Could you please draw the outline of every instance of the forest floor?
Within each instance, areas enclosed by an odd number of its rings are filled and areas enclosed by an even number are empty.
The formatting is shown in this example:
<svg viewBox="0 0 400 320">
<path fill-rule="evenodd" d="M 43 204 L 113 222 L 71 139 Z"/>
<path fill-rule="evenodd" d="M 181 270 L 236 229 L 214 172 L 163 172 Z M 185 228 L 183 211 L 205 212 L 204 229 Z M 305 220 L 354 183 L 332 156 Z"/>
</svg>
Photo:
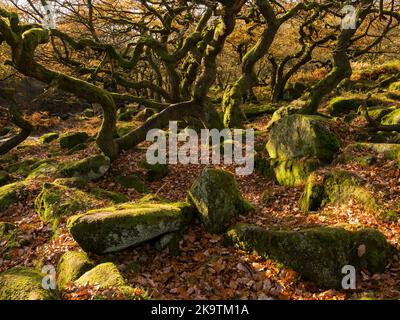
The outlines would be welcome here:
<svg viewBox="0 0 400 320">
<path fill-rule="evenodd" d="M 114 254 L 93 258 L 100 262 L 111 261 L 115 263 L 130 285 L 144 290 L 154 299 L 347 299 L 373 298 L 380 299 L 400 298 L 400 254 L 391 255 L 386 270 L 383 274 L 370 275 L 365 271 L 358 275 L 357 290 L 348 291 L 322 290 L 303 280 L 292 270 L 274 261 L 230 247 L 225 246 L 223 236 L 208 234 L 200 223 L 193 223 L 186 231 L 180 245 L 181 254 L 175 258 L 166 251 L 158 251 L 149 243 Z M 384 221 L 354 203 L 340 206 L 327 206 L 313 214 L 304 214 L 297 205 L 304 188 L 288 188 L 280 186 L 269 178 L 254 173 L 248 176 L 236 177 L 241 191 L 246 199 L 256 206 L 255 212 L 239 217 L 236 222 L 251 223 L 269 228 L 295 230 L 315 226 L 324 226 L 344 223 L 376 228 L 383 233 L 391 244 L 397 246 L 400 239 L 400 221 Z M 0 220 L 14 223 L 23 231 L 20 236 L 27 244 L 14 250 L 10 260 L 0 258 L 0 273 L 16 265 L 31 266 L 52 264 L 56 266 L 61 255 L 67 251 L 80 249 L 67 230 L 63 219 L 55 235 L 50 226 L 41 222 L 34 210 L 34 199 L 39 194 L 43 181 L 33 181 L 29 187 L 29 195 L 27 199 L 12 206 L 0 214 Z M 355 163 L 331 166 L 356 172 L 381 191 L 375 195 L 387 203 L 398 201 L 400 190 L 400 171 L 392 162 L 379 157 L 376 163 L 366 168 Z M 145 184 L 149 191 L 171 200 L 184 200 L 190 187 L 204 166 L 200 165 L 169 165 L 170 173 L 161 181 Z M 118 174 L 140 173 L 139 163 L 145 156 L 145 147 L 123 153 L 103 178 L 96 182 L 91 182 L 86 188 L 97 187 L 126 194 L 132 202 L 144 196 L 132 189 L 125 189 L 114 182 L 113 177 Z M 49 125 L 51 131 L 85 131 L 94 136 L 101 120 L 94 118 L 88 119 L 77 115 L 68 120 Z M 21 160 L 32 158 L 46 159 L 49 151 L 59 148 L 56 141 L 47 146 L 32 138 L 13 151 Z M 338 118 L 334 129 L 342 141 L 342 149 L 355 140 L 356 128 Z M 64 295 L 64 299 L 90 299 L 95 297 L 97 292 L 95 287 L 72 288 Z M 87 149 L 69 156 L 61 149 L 55 159 L 62 161 L 80 159 L 94 154 L 97 150 L 94 143 Z M 270 116 L 257 117 L 252 126 L 264 129 Z M 259 143 L 265 144 L 268 136 L 259 136 Z M 223 167 L 233 173 L 234 167 Z"/>
</svg>

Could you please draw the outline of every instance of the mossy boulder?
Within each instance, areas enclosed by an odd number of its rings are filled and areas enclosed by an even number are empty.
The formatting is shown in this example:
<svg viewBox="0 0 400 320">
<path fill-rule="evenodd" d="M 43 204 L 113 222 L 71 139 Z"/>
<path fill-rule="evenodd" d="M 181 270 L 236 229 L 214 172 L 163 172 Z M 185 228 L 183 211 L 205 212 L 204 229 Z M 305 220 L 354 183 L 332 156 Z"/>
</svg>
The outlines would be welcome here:
<svg viewBox="0 0 400 320">
<path fill-rule="evenodd" d="M 197 209 L 199 217 L 208 232 L 215 233 L 223 233 L 229 225 L 232 219 L 242 213 L 248 212 L 253 209 L 252 205 L 243 199 L 233 174 L 229 172 L 222 170 L 207 168 L 202 171 L 200 175 L 193 184 L 188 193 L 188 201 Z"/>
<path fill-rule="evenodd" d="M 290 187 L 302 185 L 305 183 L 310 173 L 314 171 L 323 164 L 331 162 L 334 156 L 339 150 L 340 144 L 334 133 L 328 129 L 328 119 L 318 116 L 314 116 L 295 114 L 284 117 L 272 127 L 269 140 L 266 147 L 271 158 L 270 162 L 271 166 L 274 171 L 277 182 L 282 185 Z"/>
<path fill-rule="evenodd" d="M 309 177 L 302 196 L 299 202 L 300 207 L 304 212 L 315 211 L 327 204 L 347 204 L 350 200 L 354 200 L 368 210 L 375 211 L 379 205 L 375 199 L 373 190 L 357 175 L 350 172 L 338 170 L 334 170 L 320 175 L 314 173 Z"/>
<path fill-rule="evenodd" d="M 78 243 L 84 251 L 101 254 L 119 251 L 129 247 L 134 246 L 158 237 L 164 234 L 180 230 L 185 227 L 191 218 L 191 207 L 186 203 L 127 203 L 114 207 L 104 208 L 90 211 L 85 214 L 71 217 L 68 221 L 68 228 L 73 237 Z"/>
<path fill-rule="evenodd" d="M 61 168 L 60 173 L 65 177 L 78 177 L 87 180 L 95 180 L 101 178 L 109 169 L 111 165 L 110 159 L 103 155 L 98 155 L 90 157 L 77 161 L 73 161 L 66 164 Z"/>
<path fill-rule="evenodd" d="M 326 162 L 330 162 L 339 149 L 340 144 L 336 136 L 327 128 L 328 124 L 328 119 L 318 116 L 312 116 L 295 114 L 281 119 L 277 125 L 272 128 L 269 140 L 267 144 L 267 150 L 271 158 L 276 158 L 283 160 L 293 159 L 307 157 L 315 157 L 320 160 Z"/>
<path fill-rule="evenodd" d="M 97 285 L 101 289 L 115 289 L 125 294 L 130 295 L 134 295 L 134 289 L 128 285 L 119 271 L 115 264 L 109 262 L 107 263 L 100 264 L 85 273 L 78 279 L 74 282 L 76 285 L 83 286 L 88 284 L 91 285 Z"/>
<path fill-rule="evenodd" d="M 8 184 L 1 187 L 0 188 L 0 212 L 1 212 L 7 209 L 11 204 L 15 203 L 20 199 L 24 197 L 25 197 L 25 184 L 22 182 L 15 182 L 17 183 Z"/>
<path fill-rule="evenodd" d="M 344 114 L 349 113 L 352 111 L 357 111 L 362 104 L 363 104 L 365 100 L 360 98 L 353 98 L 337 97 L 332 99 L 329 103 L 327 108 L 330 115 L 334 116 L 338 116 Z"/>
<path fill-rule="evenodd" d="M 146 180 L 152 182 L 161 180 L 168 175 L 169 171 L 168 166 L 169 165 L 156 163 L 157 164 L 151 164 L 146 161 L 141 161 L 139 165 L 146 170 Z"/>
<path fill-rule="evenodd" d="M 385 125 L 392 125 L 399 124 L 400 122 L 400 109 L 396 109 L 387 115 L 383 117 L 381 123 Z"/>
<path fill-rule="evenodd" d="M 60 217 L 64 216 L 68 216 L 86 211 L 92 207 L 96 200 L 95 198 L 86 193 L 76 189 L 71 189 L 67 187 L 55 184 L 45 183 L 42 188 L 42 190 L 35 200 L 35 211 L 43 222 L 51 222 L 55 226 L 56 226 Z"/>
<path fill-rule="evenodd" d="M 273 158 L 270 162 L 274 172 L 276 181 L 281 185 L 289 187 L 292 187 L 304 185 L 308 178 L 311 173 L 316 170 L 320 167 L 321 163 L 318 159 L 314 158 L 303 158 L 301 159 L 295 159 L 283 160 L 281 161 Z"/>
<path fill-rule="evenodd" d="M 337 227 L 322 227 L 297 231 L 278 231 L 265 229 L 257 226 L 241 224 L 234 227 L 227 232 L 226 237 L 227 242 L 247 251 L 255 251 L 259 254 L 275 259 L 298 272 L 304 279 L 312 281 L 319 287 L 340 289 L 343 277 L 342 270 L 345 265 L 352 265 L 358 268 L 363 268 L 373 273 L 384 271 L 387 259 L 387 245 L 385 237 L 379 231 L 367 229 L 353 232 Z M 365 254 L 360 256 L 360 245 L 365 249 Z"/>
<path fill-rule="evenodd" d="M 350 162 L 355 161 L 363 157 L 373 157 L 376 155 L 382 155 L 385 159 L 394 161 L 398 164 L 400 164 L 400 144 L 382 143 L 353 143 L 346 147 L 342 154 L 338 158 L 338 162 L 342 163 L 346 163 Z M 358 154 L 362 154 L 361 156 Z"/>
<path fill-rule="evenodd" d="M 129 189 L 135 189 L 136 191 L 141 193 L 146 192 L 146 188 L 142 180 L 139 176 L 135 175 L 128 175 L 126 176 L 117 176 L 114 178 L 115 182 L 122 186 L 123 187 Z"/>
<path fill-rule="evenodd" d="M 77 251 L 68 251 L 61 257 L 58 263 L 57 270 L 57 286 L 59 290 L 65 289 L 66 285 L 71 284 L 85 273 L 95 267 L 95 263 L 89 258 L 85 252 Z"/>
<path fill-rule="evenodd" d="M 302 103 L 301 104 L 300 100 L 298 104 L 294 103 L 287 106 L 284 106 L 280 108 L 273 113 L 272 117 L 267 126 L 267 130 L 271 128 L 277 124 L 283 119 L 291 115 L 297 114 L 301 111 Z"/>
<path fill-rule="evenodd" d="M 43 144 L 48 144 L 55 140 L 57 140 L 59 138 L 59 134 L 54 132 L 53 133 L 49 133 L 42 135 L 39 139 L 39 141 Z"/>
<path fill-rule="evenodd" d="M 99 188 L 95 188 L 90 190 L 90 193 L 96 197 L 100 199 L 103 199 L 108 200 L 116 204 L 125 203 L 129 201 L 129 199 L 126 195 L 116 192 L 114 192 L 106 190 Z"/>
<path fill-rule="evenodd" d="M 8 175 L 8 172 L 0 170 L 0 187 L 10 183 L 10 179 L 11 180 L 9 173 Z"/>
<path fill-rule="evenodd" d="M 76 146 L 80 144 L 85 143 L 89 138 L 88 134 L 84 132 L 71 132 L 73 133 L 68 133 L 61 135 L 59 139 L 60 147 L 63 149 L 71 149 Z"/>
<path fill-rule="evenodd" d="M 15 267 L 0 274 L 0 300 L 51 300 L 55 299 L 55 293 L 50 290 L 45 290 L 42 285 L 42 280 L 45 275 L 35 269 L 23 267 Z"/>
</svg>

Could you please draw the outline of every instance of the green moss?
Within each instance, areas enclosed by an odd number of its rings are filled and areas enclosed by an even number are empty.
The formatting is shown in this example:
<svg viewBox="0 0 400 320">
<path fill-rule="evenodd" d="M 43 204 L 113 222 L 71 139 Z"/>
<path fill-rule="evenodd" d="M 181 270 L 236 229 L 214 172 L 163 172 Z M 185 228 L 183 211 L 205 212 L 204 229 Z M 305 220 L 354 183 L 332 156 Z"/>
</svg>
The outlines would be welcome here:
<svg viewBox="0 0 400 320">
<path fill-rule="evenodd" d="M 25 184 L 22 182 L 17 182 L 11 184 L 5 185 L 1 187 L 0 188 L 0 212 L 4 211 L 5 210 L 12 204 L 18 201 L 18 199 L 25 195 Z"/>
<path fill-rule="evenodd" d="M 389 90 L 394 91 L 400 91 L 400 82 L 394 82 L 396 83 L 392 83 L 389 88 Z"/>
<path fill-rule="evenodd" d="M 127 176 L 118 176 L 114 177 L 114 180 L 119 184 L 125 188 L 132 189 L 132 188 L 136 190 L 138 192 L 143 193 L 147 191 L 147 190 L 143 182 L 138 175 L 129 175 Z"/>
<path fill-rule="evenodd" d="M 268 230 L 257 226 L 241 224 L 234 227 L 227 232 L 226 237 L 227 244 L 232 244 L 244 250 L 250 251 L 254 250 L 261 255 L 266 255 L 292 268 L 307 280 L 311 280 L 320 287 L 335 288 L 340 288 L 344 275 L 340 272 L 344 266 L 351 264 L 360 268 L 366 268 L 371 272 L 382 272 L 387 261 L 386 252 L 386 239 L 381 233 L 375 230 L 366 229 L 355 232 L 348 231 L 342 228 L 322 227 L 297 231 L 282 231 Z M 360 245 L 366 245 L 367 249 L 365 255 L 355 257 L 354 253 Z"/>
<path fill-rule="evenodd" d="M 400 165 L 400 144 L 382 143 L 355 143 L 348 146 L 340 156 L 338 160 L 342 163 L 345 163 L 353 161 L 357 161 L 358 157 L 353 156 L 356 153 L 361 153 L 359 152 L 369 153 L 370 155 L 364 157 L 371 157 L 377 155 L 383 155 L 384 159 L 393 160 Z"/>
<path fill-rule="evenodd" d="M 291 115 L 298 113 L 301 109 L 301 107 L 296 105 L 288 105 L 290 106 L 285 106 L 280 108 L 273 113 L 272 117 L 267 126 L 267 129 L 269 129 L 280 122 L 280 120 L 281 120 Z"/>
<path fill-rule="evenodd" d="M 42 188 L 42 190 L 35 200 L 35 211 L 43 222 L 51 222 L 55 227 L 58 223 L 58 219 L 62 216 L 68 216 L 89 209 L 94 203 L 95 199 L 89 195 L 81 191 L 55 184 L 45 183 Z"/>
<path fill-rule="evenodd" d="M 97 155 L 77 161 L 73 161 L 66 164 L 61 168 L 60 173 L 65 177 L 79 177 L 83 179 L 90 180 L 95 180 L 101 177 L 107 172 L 110 167 L 110 159 L 103 155 Z"/>
<path fill-rule="evenodd" d="M 83 144 L 79 144 L 72 148 L 67 152 L 67 155 L 71 155 L 83 150 L 87 149 L 88 147 L 89 146 L 85 143 L 81 143 Z"/>
<path fill-rule="evenodd" d="M 50 160 L 45 160 L 37 162 L 32 168 L 32 170 L 28 175 L 25 180 L 35 180 L 52 177 L 56 176 L 58 174 L 59 166 L 56 161 L 52 160 L 48 159 Z"/>
<path fill-rule="evenodd" d="M 313 171 L 317 170 L 320 165 L 320 161 L 316 159 L 306 159 L 302 158 L 304 159 L 294 160 L 272 161 L 274 171 L 276 180 L 281 185 L 289 187 L 300 186 L 305 184 L 309 176 Z"/>
<path fill-rule="evenodd" d="M 352 252 L 352 263 L 356 265 L 366 269 L 372 273 L 380 273 L 384 272 L 386 266 L 388 255 L 388 245 L 385 236 L 380 232 L 374 229 L 363 229 L 354 233 L 352 239 L 352 247 L 354 248 Z M 360 248 L 361 245 L 364 248 Z"/>
<path fill-rule="evenodd" d="M 399 124 L 400 122 L 400 109 L 398 109 L 393 111 L 384 117 L 382 119 L 382 124 L 388 125 L 392 125 Z"/>
<path fill-rule="evenodd" d="M 73 237 L 85 251 L 101 254 L 118 251 L 133 246 L 158 237 L 164 234 L 181 230 L 190 220 L 190 212 L 188 204 L 182 203 L 161 204 L 159 203 L 126 203 L 118 206 L 100 209 L 87 212 L 87 214 L 71 217 L 68 221 L 68 228 Z"/>
<path fill-rule="evenodd" d="M 4 171 L 0 171 L 0 187 L 10 183 L 11 178 L 10 177 L 8 173 L 9 172 Z"/>
<path fill-rule="evenodd" d="M 247 202 L 243 198 L 233 175 L 227 171 L 208 168 L 205 168 L 189 190 L 188 199 L 198 211 L 200 219 L 205 226 L 206 230 L 213 233 L 220 233 L 225 231 L 231 220 L 239 214 L 252 210 L 252 206 Z"/>
<path fill-rule="evenodd" d="M 83 286 L 87 284 L 94 285 L 98 285 L 102 289 L 116 289 L 126 295 L 134 295 L 135 289 L 127 285 L 127 284 L 116 266 L 112 263 L 104 263 L 95 267 L 81 276 L 75 283 L 77 285 Z"/>
<path fill-rule="evenodd" d="M 129 201 L 129 199 L 126 195 L 119 193 L 106 190 L 100 188 L 96 188 L 91 190 L 90 189 L 90 193 L 96 197 L 102 199 L 106 199 L 116 204 L 120 203 L 124 203 Z"/>
<path fill-rule="evenodd" d="M 0 300 L 51 300 L 56 298 L 54 291 L 42 289 L 42 280 L 45 275 L 42 274 L 38 271 L 32 268 L 19 267 L 15 267 L 0 274 Z"/>
<path fill-rule="evenodd" d="M 381 121 L 383 117 L 389 114 L 397 108 L 395 107 L 384 107 L 378 106 L 380 107 L 376 107 L 368 108 L 368 113 L 371 118 L 377 121 Z M 362 115 L 366 114 L 364 113 L 366 112 L 361 109 L 359 109 L 358 113 Z"/>
<path fill-rule="evenodd" d="M 17 234 L 18 230 L 16 226 L 14 224 L 6 222 L 0 222 L 0 243 L 2 243 L 2 246 L 0 250 L 1 253 L 3 258 L 7 260 L 11 260 L 12 258 L 12 253 L 14 249 L 20 246 L 18 242 L 17 241 Z"/>
<path fill-rule="evenodd" d="M 18 175 L 26 177 L 32 170 L 36 168 L 35 165 L 41 161 L 43 161 L 37 158 L 30 158 L 32 159 L 28 159 L 14 163 L 9 166 L 7 170 L 10 173 L 15 173 Z"/>
<path fill-rule="evenodd" d="M 149 164 L 149 163 L 145 161 L 140 161 L 139 165 L 146 170 L 146 179 L 151 182 L 157 181 L 161 180 L 168 175 L 169 171 L 168 166 L 165 164 L 158 164 L 160 163 L 154 164 Z"/>
<path fill-rule="evenodd" d="M 85 273 L 90 270 L 95 266 L 94 262 L 90 260 L 86 253 L 82 252 L 74 251 L 67 251 L 60 259 L 57 268 L 57 285 L 60 291 L 61 290 L 65 289 L 66 285 L 72 283 L 80 277 Z"/>
<path fill-rule="evenodd" d="M 59 138 L 59 134 L 54 132 L 53 133 L 49 133 L 41 136 L 39 139 L 39 141 L 43 144 L 48 144 L 55 140 L 57 140 Z"/>
<path fill-rule="evenodd" d="M 323 183 L 317 181 L 317 177 L 315 174 L 311 174 L 308 179 L 305 189 L 299 201 L 299 207 L 303 212 L 316 211 L 319 209 L 325 196 L 325 191 Z"/>
<path fill-rule="evenodd" d="M 71 178 L 64 178 L 56 179 L 54 182 L 54 184 L 56 184 L 72 188 L 82 189 L 83 188 L 87 185 L 88 181 L 84 179 L 77 177 L 73 177 Z"/>
<path fill-rule="evenodd" d="M 84 132 L 73 132 L 71 133 L 67 133 L 62 135 L 59 139 L 60 147 L 63 149 L 71 149 L 76 146 L 80 144 L 85 143 L 89 138 L 88 134 Z"/>
<path fill-rule="evenodd" d="M 118 137 L 122 137 L 130 132 L 136 128 L 136 126 L 130 123 L 119 123 L 117 126 L 116 134 Z"/>
<path fill-rule="evenodd" d="M 360 106 L 364 101 L 363 99 L 357 98 L 352 98 L 336 97 L 330 101 L 327 108 L 328 108 L 329 113 L 333 116 L 338 116 L 342 114 L 351 112 L 352 111 L 357 111 Z"/>
</svg>

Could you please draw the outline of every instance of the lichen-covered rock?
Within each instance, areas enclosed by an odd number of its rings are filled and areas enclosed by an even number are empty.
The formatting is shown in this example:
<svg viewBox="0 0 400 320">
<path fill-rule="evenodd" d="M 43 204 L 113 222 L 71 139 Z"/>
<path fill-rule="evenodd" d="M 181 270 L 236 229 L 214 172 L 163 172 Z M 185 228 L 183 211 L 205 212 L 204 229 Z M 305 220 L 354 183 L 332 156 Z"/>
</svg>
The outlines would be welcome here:
<svg viewBox="0 0 400 320">
<path fill-rule="evenodd" d="M 10 183 L 10 176 L 9 176 L 8 172 L 0 170 L 0 187 Z"/>
<path fill-rule="evenodd" d="M 11 184 L 5 185 L 1 187 L 0 188 L 0 212 L 4 211 L 5 210 L 12 204 L 18 201 L 18 199 L 25 195 L 25 184 L 22 182 L 17 182 Z"/>
<path fill-rule="evenodd" d="M 320 176 L 314 173 L 310 176 L 305 187 L 305 190 L 299 202 L 300 207 L 304 212 L 315 211 L 327 204 L 347 204 L 350 200 L 354 200 L 358 203 L 362 205 L 365 209 L 375 211 L 378 205 L 375 199 L 372 191 L 360 177 L 350 172 L 337 170 L 338 171 L 331 171 Z"/>
<path fill-rule="evenodd" d="M 78 279 L 74 282 L 76 285 L 83 286 L 88 284 L 91 285 L 98 285 L 100 289 L 107 289 L 111 288 L 116 289 L 120 291 L 125 294 L 129 295 L 134 293 L 134 288 L 128 286 L 123 277 L 116 266 L 112 263 L 103 263 L 86 272 Z"/>
<path fill-rule="evenodd" d="M 84 251 L 101 254 L 118 251 L 133 246 L 137 245 L 160 236 L 164 234 L 180 230 L 185 227 L 191 218 L 191 207 L 186 203 L 127 203 L 114 207 L 104 208 L 88 212 L 85 214 L 71 217 L 68 221 L 68 228 L 73 237 L 78 243 Z"/>
<path fill-rule="evenodd" d="M 305 104 L 301 101 L 296 101 L 291 104 L 287 106 L 284 106 L 280 108 L 273 113 L 272 117 L 267 126 L 267 130 L 271 128 L 277 124 L 283 119 L 291 115 L 296 114 L 301 110 L 301 107 Z"/>
<path fill-rule="evenodd" d="M 399 124 L 400 122 L 400 109 L 398 109 L 393 111 L 387 115 L 383 117 L 381 123 L 385 125 L 392 125 Z"/>
<path fill-rule="evenodd" d="M 353 232 L 340 228 L 322 227 L 297 231 L 278 231 L 265 229 L 257 226 L 241 224 L 234 227 L 227 232 L 226 238 L 227 242 L 245 250 L 251 251 L 255 250 L 261 255 L 267 255 L 292 268 L 300 274 L 304 279 L 313 281 L 317 286 L 329 288 L 340 288 L 343 277 L 342 268 L 347 265 L 352 265 L 359 268 L 365 268 L 371 272 L 384 272 L 387 258 L 386 254 L 387 246 L 385 237 L 379 231 L 367 229 Z M 365 250 L 365 254 L 360 257 L 360 245 Z"/>
<path fill-rule="evenodd" d="M 71 149 L 76 146 L 80 144 L 85 143 L 89 138 L 88 134 L 84 132 L 73 132 L 71 133 L 67 133 L 62 135 L 59 139 L 60 147 L 63 149 Z"/>
<path fill-rule="evenodd" d="M 232 219 L 242 213 L 244 213 L 253 209 L 252 205 L 243 199 L 233 174 L 223 170 L 205 168 L 192 186 L 188 194 L 188 199 L 194 206 L 197 209 L 200 219 L 208 232 L 217 233 L 224 232 Z"/>
<path fill-rule="evenodd" d="M 42 188 L 42 190 L 35 200 L 35 211 L 43 222 L 51 222 L 56 227 L 58 220 L 61 216 L 68 216 L 86 211 L 92 207 L 96 200 L 95 198 L 77 189 L 71 189 L 67 187 L 55 184 L 45 183 Z"/>
<path fill-rule="evenodd" d="M 63 290 L 68 283 L 72 283 L 80 277 L 85 273 L 95 267 L 94 262 L 89 258 L 85 252 L 77 251 L 68 251 L 61 257 L 57 266 L 57 286 L 59 290 Z"/>
<path fill-rule="evenodd" d="M 39 139 L 39 141 L 43 144 L 48 144 L 55 140 L 57 140 L 59 137 L 59 135 L 60 134 L 52 132 L 54 133 L 50 133 L 42 135 Z"/>
<path fill-rule="evenodd" d="M 45 275 L 33 268 L 19 267 L 15 267 L 0 274 L 0 300 L 52 300 L 56 298 L 54 292 L 50 290 L 45 290 L 42 285 L 42 280 Z"/>
<path fill-rule="evenodd" d="M 77 161 L 73 161 L 66 164 L 61 168 L 60 173 L 65 177 L 78 177 L 87 180 L 95 180 L 101 178 L 109 169 L 111 164 L 109 158 L 103 155 L 97 155 Z"/>
<path fill-rule="evenodd" d="M 295 114 L 281 119 L 277 125 L 272 128 L 267 147 L 268 152 L 271 158 L 277 158 L 281 160 L 296 159 L 307 157 L 315 157 L 324 162 L 330 162 L 335 154 L 339 149 L 340 145 L 338 140 L 334 134 L 327 128 L 327 119 L 319 116 L 311 116 Z"/>
<path fill-rule="evenodd" d="M 150 164 L 146 161 L 142 161 L 139 165 L 146 170 L 146 179 L 151 182 L 157 181 L 161 180 L 168 175 L 169 171 L 168 166 L 165 164 Z"/>
</svg>

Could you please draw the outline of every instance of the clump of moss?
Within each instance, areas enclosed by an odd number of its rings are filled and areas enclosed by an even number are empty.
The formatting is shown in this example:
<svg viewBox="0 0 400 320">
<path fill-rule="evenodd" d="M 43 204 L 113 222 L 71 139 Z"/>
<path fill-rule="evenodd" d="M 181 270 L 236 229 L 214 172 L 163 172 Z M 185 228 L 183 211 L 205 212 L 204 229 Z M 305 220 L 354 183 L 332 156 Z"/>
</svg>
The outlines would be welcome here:
<svg viewBox="0 0 400 320">
<path fill-rule="evenodd" d="M 89 138 L 88 134 L 84 132 L 71 132 L 73 133 L 68 133 L 61 135 L 59 139 L 60 147 L 63 149 L 71 149 L 76 146 L 80 144 L 85 143 Z"/>
<path fill-rule="evenodd" d="M 391 84 L 389 88 L 389 90 L 394 91 L 400 91 L 400 82 L 395 82 Z"/>
<path fill-rule="evenodd" d="M 60 259 L 57 268 L 57 286 L 59 290 L 63 290 L 67 284 L 72 283 L 80 277 L 85 273 L 90 270 L 95 266 L 94 262 L 89 258 L 85 252 L 77 251 L 67 251 Z"/>
<path fill-rule="evenodd" d="M 51 300 L 56 299 L 56 292 L 51 290 L 45 290 L 42 285 L 42 281 L 45 275 L 33 268 L 19 267 L 14 267 L 0 274 L 0 300 Z"/>
<path fill-rule="evenodd" d="M 59 134 L 54 132 L 50 133 L 49 133 L 42 135 L 39 139 L 39 141 L 43 144 L 48 144 L 55 140 L 57 140 L 59 138 Z"/>
<path fill-rule="evenodd" d="M 312 158 L 304 158 L 302 159 L 295 159 L 280 161 L 275 160 L 271 161 L 273 168 L 277 182 L 281 185 L 291 187 L 304 185 L 308 178 L 311 173 L 316 170 L 320 167 L 321 163 L 318 159 Z"/>
</svg>

